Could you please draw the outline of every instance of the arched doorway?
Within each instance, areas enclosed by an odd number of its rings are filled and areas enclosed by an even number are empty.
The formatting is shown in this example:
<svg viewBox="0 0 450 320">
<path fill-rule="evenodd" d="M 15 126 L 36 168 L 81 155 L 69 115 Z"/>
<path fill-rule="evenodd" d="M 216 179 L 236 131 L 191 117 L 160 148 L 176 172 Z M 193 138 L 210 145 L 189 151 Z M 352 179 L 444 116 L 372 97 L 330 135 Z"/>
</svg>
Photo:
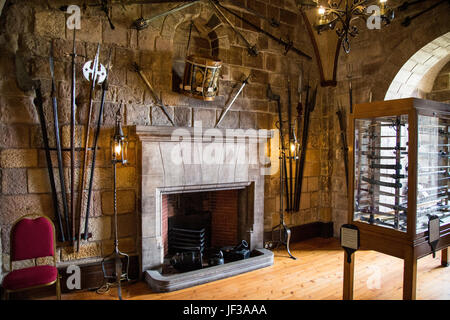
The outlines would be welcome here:
<svg viewBox="0 0 450 320">
<path fill-rule="evenodd" d="M 450 60 L 450 32 L 441 36 L 430 42 L 419 50 L 412 56 L 408 60 L 401 68 L 396 75 L 390 85 L 385 96 L 384 100 L 390 100 L 410 97 L 425 98 L 427 93 L 431 92 L 435 80 L 440 71 Z"/>
</svg>

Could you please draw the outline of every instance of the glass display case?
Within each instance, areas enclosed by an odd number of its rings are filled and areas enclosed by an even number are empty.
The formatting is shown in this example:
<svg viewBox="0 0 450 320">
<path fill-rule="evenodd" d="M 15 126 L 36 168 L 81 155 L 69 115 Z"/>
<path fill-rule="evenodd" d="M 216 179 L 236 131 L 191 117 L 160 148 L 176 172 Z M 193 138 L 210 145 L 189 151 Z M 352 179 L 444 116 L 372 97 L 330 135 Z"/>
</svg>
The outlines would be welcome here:
<svg viewBox="0 0 450 320">
<path fill-rule="evenodd" d="M 449 202 L 450 160 L 450 105 L 421 99 L 409 98 L 403 99 L 360 104 L 355 106 L 354 113 L 350 115 L 349 178 L 349 210 L 348 223 L 356 227 L 359 233 L 360 248 L 382 252 L 405 260 L 404 281 L 404 299 L 415 299 L 415 285 L 418 259 L 442 249 L 441 260 L 442 265 L 448 266 L 447 248 L 450 243 L 450 206 Z M 428 233 L 429 220 L 439 218 L 438 245 L 433 249 L 429 241 Z M 352 263 L 346 262 L 344 277 L 344 298 L 352 298 L 351 276 Z"/>
</svg>

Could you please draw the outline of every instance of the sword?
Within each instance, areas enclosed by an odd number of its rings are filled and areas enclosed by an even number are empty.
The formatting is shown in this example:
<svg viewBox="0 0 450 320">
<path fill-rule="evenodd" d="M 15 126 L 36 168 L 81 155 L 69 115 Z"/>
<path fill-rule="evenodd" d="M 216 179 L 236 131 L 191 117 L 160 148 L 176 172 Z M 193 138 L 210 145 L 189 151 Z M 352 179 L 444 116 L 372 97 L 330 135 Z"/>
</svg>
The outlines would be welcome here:
<svg viewBox="0 0 450 320">
<path fill-rule="evenodd" d="M 189 7 L 199 2 L 199 0 L 194 0 L 196 1 L 189 2 L 185 4 L 176 7 L 157 15 L 150 18 L 142 18 L 142 17 L 138 19 L 133 22 L 132 27 L 138 30 L 142 30 L 147 28 L 151 22 L 157 19 L 179 11 Z"/>
<path fill-rule="evenodd" d="M 154 89 L 143 72 L 139 65 L 135 62 L 133 64 L 134 71 L 138 73 L 146 85 L 149 89 L 151 93 L 156 105 L 160 107 L 164 114 L 168 119 L 172 125 L 172 126 L 176 126 L 175 125 L 165 106 L 158 96 Z"/>
<path fill-rule="evenodd" d="M 231 101 L 230 101 L 228 105 L 222 112 L 215 126 L 216 127 L 221 123 L 227 113 L 231 108 L 237 98 L 243 89 L 248 83 L 248 79 L 250 78 L 250 74 L 242 83 L 238 91 Z"/>
</svg>

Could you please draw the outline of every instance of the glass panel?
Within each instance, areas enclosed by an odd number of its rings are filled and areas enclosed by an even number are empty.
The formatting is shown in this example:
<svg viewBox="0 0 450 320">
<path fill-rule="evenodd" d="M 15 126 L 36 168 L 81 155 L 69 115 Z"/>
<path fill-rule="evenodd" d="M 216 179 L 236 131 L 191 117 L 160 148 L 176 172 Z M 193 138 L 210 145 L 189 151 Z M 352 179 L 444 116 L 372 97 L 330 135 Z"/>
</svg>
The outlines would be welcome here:
<svg viewBox="0 0 450 320">
<path fill-rule="evenodd" d="M 428 224 L 429 216 L 436 215 L 440 217 L 441 225 L 450 223 L 450 215 L 448 199 L 448 185 L 450 180 L 449 159 L 449 133 L 450 119 L 438 116 L 434 117 L 418 115 L 418 166 L 417 189 L 417 215 L 416 232 L 420 233 L 428 230 Z"/>
<path fill-rule="evenodd" d="M 407 184 L 408 166 L 408 115 L 381 117 L 370 119 L 355 119 L 355 147 L 354 151 L 355 161 L 355 179 L 354 183 L 355 189 L 354 220 L 407 232 L 407 200 L 408 188 Z"/>
</svg>

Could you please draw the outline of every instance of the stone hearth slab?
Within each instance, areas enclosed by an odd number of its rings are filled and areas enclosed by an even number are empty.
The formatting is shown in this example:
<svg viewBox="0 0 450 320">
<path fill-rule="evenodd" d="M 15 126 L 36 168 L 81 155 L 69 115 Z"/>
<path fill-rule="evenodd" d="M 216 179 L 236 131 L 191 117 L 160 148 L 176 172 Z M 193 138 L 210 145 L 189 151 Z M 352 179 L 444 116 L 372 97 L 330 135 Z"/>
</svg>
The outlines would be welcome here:
<svg viewBox="0 0 450 320">
<path fill-rule="evenodd" d="M 232 262 L 221 265 L 206 268 L 182 273 L 173 275 L 164 276 L 159 271 L 153 270 L 149 270 L 145 271 L 145 278 L 153 292 L 168 292 L 190 287 L 229 277 L 266 267 L 273 265 L 274 255 L 272 251 L 265 249 L 255 249 L 258 255 L 242 260 Z"/>
</svg>

